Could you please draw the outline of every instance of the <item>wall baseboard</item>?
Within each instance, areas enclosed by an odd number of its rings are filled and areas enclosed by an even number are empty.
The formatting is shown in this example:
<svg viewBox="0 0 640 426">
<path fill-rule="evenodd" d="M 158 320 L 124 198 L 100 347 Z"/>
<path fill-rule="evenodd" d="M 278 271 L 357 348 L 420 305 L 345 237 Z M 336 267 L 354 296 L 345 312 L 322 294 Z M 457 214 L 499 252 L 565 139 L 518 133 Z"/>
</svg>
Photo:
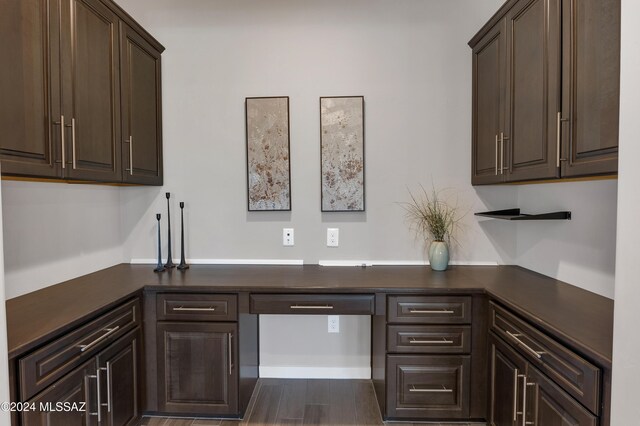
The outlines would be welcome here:
<svg viewBox="0 0 640 426">
<path fill-rule="evenodd" d="M 286 378 L 297 379 L 301 378 L 312 379 L 371 379 L 371 367 L 310 367 L 288 366 L 259 366 L 259 376 L 262 378 Z"/>
<path fill-rule="evenodd" d="M 187 263 L 191 264 L 214 265 L 291 265 L 295 266 L 304 265 L 304 260 L 300 259 L 187 259 Z M 429 261 L 401 260 L 318 260 L 319 266 L 355 266 L 359 267 L 364 266 L 422 266 L 429 265 Z M 456 266 L 497 266 L 499 262 L 493 261 L 463 261 L 455 260 L 450 262 L 450 265 Z M 130 264 L 155 264 L 158 260 L 149 259 L 134 258 L 130 260 Z M 179 264 L 181 259 L 173 259 L 174 263 Z"/>
<path fill-rule="evenodd" d="M 187 259 L 187 263 L 191 264 L 214 265 L 295 265 L 303 265 L 304 261 L 301 259 Z M 156 264 L 158 260 L 150 259 L 140 259 L 134 258 L 129 262 L 132 264 Z M 178 264 L 180 263 L 180 259 L 173 259 L 174 263 Z"/>
<path fill-rule="evenodd" d="M 420 266 L 430 265 L 428 261 L 421 260 L 417 261 L 413 260 L 396 260 L 392 261 L 384 260 L 319 260 L 318 263 L 321 266 L 355 266 L 359 267 L 364 266 Z M 450 265 L 456 266 L 497 266 L 499 262 L 493 261 L 468 261 L 454 260 L 449 262 Z"/>
</svg>

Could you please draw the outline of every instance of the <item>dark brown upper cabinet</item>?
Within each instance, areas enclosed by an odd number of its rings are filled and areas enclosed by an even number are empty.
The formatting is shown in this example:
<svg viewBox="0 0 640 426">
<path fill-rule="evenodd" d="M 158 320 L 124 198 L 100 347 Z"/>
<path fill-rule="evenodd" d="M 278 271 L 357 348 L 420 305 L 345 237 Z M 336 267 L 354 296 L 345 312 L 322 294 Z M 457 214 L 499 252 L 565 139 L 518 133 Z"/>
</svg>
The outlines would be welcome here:
<svg viewBox="0 0 640 426">
<path fill-rule="evenodd" d="M 161 96 L 161 52 L 124 22 L 120 24 L 120 54 L 122 94 L 121 104 L 123 143 L 122 157 L 123 161 L 123 182 L 130 183 L 157 185 L 163 184 Z"/>
<path fill-rule="evenodd" d="M 0 3 L 0 36 L 5 41 L 0 48 L 0 55 L 13 66 L 0 69 L 0 85 L 3 95 L 0 101 L 0 124 L 5 130 L 0 141 L 0 157 L 3 175 L 95 182 L 153 184 L 162 184 L 162 172 L 160 96 L 160 53 L 164 48 L 130 18 L 123 10 L 108 0 L 8 0 Z M 121 39 L 134 40 L 150 54 L 151 65 L 135 52 Z M 127 159 L 123 159 L 123 134 L 126 130 L 128 142 L 135 131 L 133 150 L 126 144 Z M 134 155 L 134 176 L 124 177 L 123 170 L 129 162 L 131 151 Z M 123 55 L 122 49 L 129 49 L 130 56 Z M 126 69 L 121 68 L 121 59 L 125 60 Z M 123 110 L 128 116 L 121 120 Z"/>
<path fill-rule="evenodd" d="M 54 2 L 43 0 L 9 0 L 0 2 L 0 55 L 3 59 L 4 66 L 0 67 L 0 126 L 3 130 L 0 139 L 0 156 L 3 174 L 16 174 L 47 177 L 61 177 L 61 166 L 56 161 L 59 157 L 60 129 L 50 117 L 51 94 L 49 85 L 51 56 L 49 45 L 48 16 L 55 13 Z"/>
<path fill-rule="evenodd" d="M 504 18 L 487 32 L 473 48 L 473 102 L 472 183 L 477 184 L 491 184 L 503 182 L 505 177 L 504 172 L 504 132 L 500 133 L 504 127 L 504 106 L 506 95 L 506 26 Z"/>
<path fill-rule="evenodd" d="M 563 17 L 562 112 L 563 116 L 562 137 L 562 175 L 567 177 L 617 173 L 618 160 L 620 70 L 620 19 L 621 9 L 620 0 L 571 0 L 563 2 Z"/>
<path fill-rule="evenodd" d="M 63 159 L 64 177 L 74 179 L 114 182 L 120 180 L 121 172 L 120 168 L 119 87 L 118 16 L 98 0 L 61 0 L 60 45 L 61 117 L 65 117 L 66 140 Z"/>
<path fill-rule="evenodd" d="M 620 21 L 620 0 L 566 0 L 509 0 L 469 43 L 473 50 L 473 124 L 472 147 L 472 183 L 476 185 L 613 174 L 617 173 Z"/>
</svg>

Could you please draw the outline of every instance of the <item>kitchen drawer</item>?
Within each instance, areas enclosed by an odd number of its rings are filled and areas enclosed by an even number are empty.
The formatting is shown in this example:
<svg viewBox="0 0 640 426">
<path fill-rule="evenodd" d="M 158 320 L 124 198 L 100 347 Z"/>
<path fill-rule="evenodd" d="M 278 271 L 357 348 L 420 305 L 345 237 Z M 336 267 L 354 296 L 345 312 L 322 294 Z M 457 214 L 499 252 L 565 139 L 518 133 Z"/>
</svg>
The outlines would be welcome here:
<svg viewBox="0 0 640 426">
<path fill-rule="evenodd" d="M 426 420 L 431 419 L 460 419 L 469 417 L 470 372 L 470 356 L 431 356 L 387 355 L 387 418 L 418 418 Z"/>
<path fill-rule="evenodd" d="M 471 324 L 471 297 L 465 296 L 437 297 L 421 296 L 390 296 L 388 299 L 388 323 L 395 323 L 457 324 Z"/>
<path fill-rule="evenodd" d="M 126 303 L 115 309 L 47 344 L 19 361 L 21 398 L 25 401 L 94 355 L 97 350 L 101 349 L 141 323 L 140 303 L 139 298 Z"/>
<path fill-rule="evenodd" d="M 237 296 L 232 294 L 200 294 L 162 293 L 157 295 L 157 320 L 200 321 L 237 321 Z"/>
<path fill-rule="evenodd" d="M 471 348 L 471 326 L 439 326 L 417 325 L 390 325 L 387 329 L 387 348 L 388 352 L 401 353 L 469 353 Z"/>
<path fill-rule="evenodd" d="M 374 315 L 374 295 L 353 295 L 331 294 L 252 294 L 250 297 L 251 309 L 251 313 L 256 314 L 292 314 L 357 315 Z"/>
<path fill-rule="evenodd" d="M 600 403 L 601 372 L 599 368 L 514 315 L 492 302 L 490 302 L 490 326 L 493 331 L 515 347 L 537 368 L 546 374 L 557 384 L 593 412 L 599 414 Z"/>
</svg>

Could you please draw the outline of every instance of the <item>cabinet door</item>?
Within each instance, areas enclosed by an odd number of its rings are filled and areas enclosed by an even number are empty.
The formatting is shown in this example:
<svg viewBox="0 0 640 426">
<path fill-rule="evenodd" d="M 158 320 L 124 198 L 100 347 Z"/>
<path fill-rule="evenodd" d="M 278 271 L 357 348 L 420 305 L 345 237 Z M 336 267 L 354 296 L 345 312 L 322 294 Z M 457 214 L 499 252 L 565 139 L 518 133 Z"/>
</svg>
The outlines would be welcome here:
<svg viewBox="0 0 640 426">
<path fill-rule="evenodd" d="M 504 181 L 504 150 L 499 141 L 500 134 L 503 130 L 506 82 L 506 21 L 501 19 L 473 49 L 473 118 L 472 141 L 472 184 L 485 184 L 498 183 Z"/>
<path fill-rule="evenodd" d="M 560 177 L 557 158 L 560 141 L 557 136 L 556 120 L 560 105 L 560 34 L 561 30 L 560 13 L 560 0 L 520 0 L 507 14 L 507 56 L 508 66 L 507 89 L 508 107 L 506 113 L 505 147 L 507 153 L 508 181 L 517 181 Z"/>
<path fill-rule="evenodd" d="M 48 22 L 49 13 L 56 15 L 55 1 L 37 0 L 3 0 L 0 5 L 0 55 L 3 59 L 3 64 L 0 68 L 0 127 L 2 133 L 0 140 L 0 156 L 3 174 L 43 177 L 60 177 L 60 165 L 55 162 L 60 141 L 61 130 L 59 124 L 52 127 L 52 121 L 60 120 L 58 115 L 52 120 L 50 114 L 49 68 L 50 64 Z"/>
<path fill-rule="evenodd" d="M 161 112 L 161 54 L 156 49 L 125 23 L 121 22 L 120 27 L 120 41 L 122 97 L 121 103 L 123 147 L 122 151 L 123 177 L 124 182 L 141 184 L 162 185 L 163 181 Z"/>
<path fill-rule="evenodd" d="M 92 360 L 67 375 L 27 402 L 36 405 L 36 411 L 27 411 L 22 413 L 22 425 L 27 426 L 82 426 L 98 424 L 96 391 L 97 387 L 96 367 L 95 360 Z"/>
<path fill-rule="evenodd" d="M 567 122 L 562 123 L 563 137 L 563 152 L 562 175 L 567 177 L 588 175 L 617 173 L 618 153 L 618 134 L 620 75 L 620 0 L 563 0 L 563 90 L 562 113 Z"/>
<path fill-rule="evenodd" d="M 110 426 L 121 426 L 135 424 L 138 419 L 139 407 L 140 361 L 140 354 L 141 346 L 139 329 L 135 329 L 100 353 L 97 358 L 98 372 L 102 378 L 100 382 L 101 392 L 104 396 L 100 407 L 103 424 Z"/>
<path fill-rule="evenodd" d="M 236 415 L 238 411 L 238 374 L 236 366 L 237 342 L 237 325 L 233 323 L 197 323 L 159 322 L 157 326 L 158 379 L 159 385 L 158 392 L 159 410 L 163 412 L 205 414 Z"/>
<path fill-rule="evenodd" d="M 539 426 L 567 425 L 568 426 L 595 426 L 599 423 L 597 418 L 556 385 L 539 371 L 530 365 L 527 374 L 527 381 L 524 385 L 527 393 L 526 397 L 526 418 L 524 423 Z"/>
<path fill-rule="evenodd" d="M 119 92 L 118 17 L 98 0 L 62 0 L 61 43 L 62 101 L 62 109 L 69 128 L 69 135 L 65 157 L 65 178 L 116 182 L 121 180 L 121 156 L 119 105 Z"/>
<path fill-rule="evenodd" d="M 521 423 L 521 416 L 522 396 L 521 394 L 522 384 L 526 370 L 526 361 L 508 346 L 495 336 L 490 335 L 490 360 L 491 364 L 490 377 L 490 388 L 491 392 L 490 399 L 491 403 L 490 422 L 490 426 L 514 426 Z"/>
</svg>

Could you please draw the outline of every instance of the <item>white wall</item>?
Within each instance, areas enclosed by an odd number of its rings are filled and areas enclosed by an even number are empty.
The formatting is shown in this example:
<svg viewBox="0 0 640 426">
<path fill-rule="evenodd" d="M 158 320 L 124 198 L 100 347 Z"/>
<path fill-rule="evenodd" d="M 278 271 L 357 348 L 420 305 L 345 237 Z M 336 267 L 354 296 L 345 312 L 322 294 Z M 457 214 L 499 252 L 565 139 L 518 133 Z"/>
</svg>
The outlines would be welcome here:
<svg viewBox="0 0 640 426">
<path fill-rule="evenodd" d="M 517 247 L 515 263 L 525 267 L 613 299 L 614 288 L 616 237 L 617 180 L 596 181 L 527 185 L 518 188 L 518 206 L 526 213 L 538 213 L 567 210 L 572 212 L 572 221 L 560 221 L 522 222 L 517 224 Z"/>
<path fill-rule="evenodd" d="M 637 306 L 640 301 L 640 287 L 638 283 L 638 252 L 640 237 L 640 227 L 637 222 L 640 212 L 640 193 L 637 186 L 640 181 L 640 170 L 637 166 L 637 160 L 640 156 L 640 145 L 637 140 L 640 133 L 640 121 L 637 117 L 640 113 L 640 83 L 638 79 L 640 72 L 640 4 L 635 0 L 622 0 L 622 26 L 620 148 L 618 203 L 618 224 L 614 329 L 612 403 L 612 426 L 625 426 L 637 424 L 640 417 L 640 408 L 638 401 L 637 385 L 640 381 L 640 334 L 637 327 L 640 322 L 640 311 Z"/>
<path fill-rule="evenodd" d="M 6 321 L 5 292 L 4 266 L 3 245 L 2 236 L 3 238 L 3 230 L 2 223 L 0 223 L 0 375 L 3 379 L 0 382 L 0 403 L 10 401 L 9 385 L 9 381 L 3 378 L 8 378 L 8 359 L 7 336 Z M 0 410 L 0 425 L 10 425 L 10 412 L 6 411 Z M 0 215 L 2 212 L 2 189 L 0 186 Z"/>
<path fill-rule="evenodd" d="M 165 212 L 164 190 L 174 193 L 172 218 L 178 218 L 177 201 L 187 202 L 188 257 L 199 259 L 300 259 L 312 264 L 322 260 L 423 260 L 422 247 L 407 228 L 398 201 L 408 200 L 406 187 L 430 186 L 433 177 L 437 186 L 459 188 L 461 201 L 469 210 L 460 249 L 453 251 L 454 260 L 511 263 L 517 236 L 492 225 L 482 225 L 493 231 L 488 235 L 471 213 L 515 203 L 516 188 L 503 188 L 480 199 L 470 185 L 471 83 L 471 55 L 466 43 L 501 4 L 503 0 L 402 0 L 391 2 L 384 0 L 302 0 L 294 2 L 283 0 L 185 0 L 123 0 L 119 2 L 168 48 L 163 55 L 163 97 L 165 172 L 165 190 L 123 189 L 123 204 L 136 213 L 124 217 L 125 257 L 147 260 L 154 257 L 154 212 Z M 366 104 L 366 213 L 320 213 L 319 95 L 364 95 Z M 292 212 L 246 213 L 244 97 L 290 95 Z M 294 329 L 282 334 L 283 321 L 265 318 L 261 322 L 262 342 L 272 342 L 291 335 L 303 336 L 301 342 L 281 342 L 283 346 L 261 345 L 262 367 L 308 367 L 314 344 L 338 356 L 313 363 L 315 367 L 327 367 L 326 362 L 352 371 L 354 378 L 362 368 L 369 368 L 369 343 L 356 339 L 348 347 L 326 332 L 326 317 L 306 317 L 284 322 Z M 340 248 L 326 248 L 326 227 L 340 227 Z M 295 247 L 281 247 L 282 227 L 295 227 Z M 341 335 L 366 334 L 364 324 L 345 322 Z"/>
<path fill-rule="evenodd" d="M 432 175 L 438 186 L 459 188 L 470 211 L 482 208 L 470 185 L 470 52 L 465 43 L 502 1 L 443 0 L 439 1 L 406 0 L 391 2 L 381 0 L 273 1 L 129 0 L 120 3 L 167 47 L 163 60 L 164 133 L 166 189 L 175 194 L 174 217 L 178 214 L 177 201 L 187 201 L 189 225 L 188 257 L 200 259 L 303 259 L 307 264 L 330 259 L 423 260 L 422 248 L 405 225 L 402 209 L 395 202 L 407 200 L 406 187 L 430 186 Z M 319 186 L 319 95 L 364 95 L 366 104 L 366 213 L 321 213 Z M 293 212 L 246 212 L 246 172 L 244 119 L 245 96 L 290 95 Z M 131 230 L 125 248 L 132 258 L 153 258 L 153 212 L 165 212 L 163 193 L 157 192 L 155 202 L 143 214 L 144 220 L 124 226 Z M 463 248 L 454 253 L 454 259 L 466 261 L 505 261 L 469 214 L 467 232 L 461 239 Z M 326 227 L 340 227 L 340 248 L 326 248 Z M 282 247 L 282 227 L 295 227 L 296 247 Z M 123 195 L 132 206 L 137 195 Z M 512 191 L 505 190 L 498 198 L 509 198 Z"/>
<path fill-rule="evenodd" d="M 120 189 L 115 187 L 53 183 L 2 181 L 2 216 L 4 230 L 6 297 L 10 298 L 107 267 L 124 261 L 122 247 L 120 197 Z"/>
</svg>

